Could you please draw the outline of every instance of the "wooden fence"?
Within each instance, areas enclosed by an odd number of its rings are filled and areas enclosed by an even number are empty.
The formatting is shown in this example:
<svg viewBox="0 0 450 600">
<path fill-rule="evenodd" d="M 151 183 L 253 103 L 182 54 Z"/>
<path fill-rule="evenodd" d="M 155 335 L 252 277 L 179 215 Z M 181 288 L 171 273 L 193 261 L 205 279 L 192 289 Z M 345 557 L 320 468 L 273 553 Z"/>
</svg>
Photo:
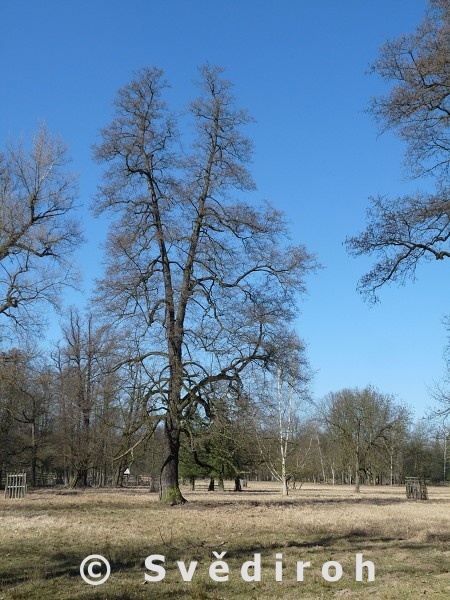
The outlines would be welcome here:
<svg viewBox="0 0 450 600">
<path fill-rule="evenodd" d="M 124 475 L 122 484 L 125 487 L 144 486 L 149 487 L 149 492 L 159 492 L 159 477 L 155 477 L 143 475 Z"/>
<path fill-rule="evenodd" d="M 16 498 L 24 498 L 27 492 L 27 480 L 26 473 L 20 473 L 18 474 L 7 474 L 6 484 L 5 489 L 5 498 L 9 499 Z"/>
</svg>

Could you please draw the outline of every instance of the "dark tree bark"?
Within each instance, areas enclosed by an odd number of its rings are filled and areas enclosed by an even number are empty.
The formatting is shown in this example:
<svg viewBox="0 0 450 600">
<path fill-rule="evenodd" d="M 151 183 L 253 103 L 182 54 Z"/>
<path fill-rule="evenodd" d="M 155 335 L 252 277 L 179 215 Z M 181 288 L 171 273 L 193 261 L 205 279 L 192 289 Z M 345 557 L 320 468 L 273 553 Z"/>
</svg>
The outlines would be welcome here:
<svg viewBox="0 0 450 600">
<path fill-rule="evenodd" d="M 178 470 L 179 466 L 180 433 L 180 429 L 166 419 L 164 424 L 165 430 L 166 451 L 165 452 L 166 458 L 161 470 L 160 481 L 160 500 L 170 505 L 183 504 L 187 501 L 182 495 L 179 486 Z"/>
</svg>

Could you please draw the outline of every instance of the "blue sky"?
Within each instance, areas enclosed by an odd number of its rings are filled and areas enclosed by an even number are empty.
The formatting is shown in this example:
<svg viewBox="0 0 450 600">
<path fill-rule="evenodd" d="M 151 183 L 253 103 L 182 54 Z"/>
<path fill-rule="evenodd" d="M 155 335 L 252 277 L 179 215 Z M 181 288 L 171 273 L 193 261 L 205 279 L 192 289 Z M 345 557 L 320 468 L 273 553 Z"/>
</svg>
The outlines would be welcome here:
<svg viewBox="0 0 450 600">
<path fill-rule="evenodd" d="M 98 139 L 98 130 L 109 123 L 114 94 L 142 66 L 160 66 L 172 84 L 170 101 L 179 108 L 192 97 L 196 68 L 206 61 L 226 67 L 227 76 L 234 81 L 238 104 L 248 109 L 256 121 L 247 130 L 256 147 L 252 169 L 258 188 L 255 198 L 268 199 L 286 212 L 295 241 L 305 243 L 325 268 L 309 281 L 309 295 L 302 303 L 296 329 L 308 344 L 308 355 L 315 374 L 312 390 L 316 397 L 343 388 L 371 384 L 413 406 L 419 418 L 431 402 L 428 389 L 444 375 L 443 351 L 447 338 L 442 320 L 447 311 L 448 284 L 445 263 L 428 264 L 419 270 L 416 284 L 382 290 L 378 306 L 367 305 L 355 290 L 359 278 L 369 267 L 371 261 L 350 259 L 342 245 L 344 238 L 363 229 L 369 195 L 398 195 L 418 188 L 422 183 L 406 181 L 402 163 L 403 145 L 390 133 L 380 137 L 371 118 L 364 112 L 370 97 L 386 89 L 377 77 L 366 74 L 383 40 L 413 30 L 422 17 L 426 4 L 425 0 L 323 0 L 317 3 L 304 0 L 136 0 L 128 2 L 114 0 L 38 1 L 0 2 L 0 145 L 10 138 L 29 137 L 42 119 L 69 144 L 74 170 L 80 173 L 80 213 L 88 241 L 77 256 L 85 276 L 85 296 L 90 292 L 93 278 L 100 273 L 105 222 L 94 220 L 88 210 L 98 184 L 101 170 L 91 160 L 91 147 Z M 82 303 L 84 296 L 70 297 L 66 301 Z"/>
</svg>

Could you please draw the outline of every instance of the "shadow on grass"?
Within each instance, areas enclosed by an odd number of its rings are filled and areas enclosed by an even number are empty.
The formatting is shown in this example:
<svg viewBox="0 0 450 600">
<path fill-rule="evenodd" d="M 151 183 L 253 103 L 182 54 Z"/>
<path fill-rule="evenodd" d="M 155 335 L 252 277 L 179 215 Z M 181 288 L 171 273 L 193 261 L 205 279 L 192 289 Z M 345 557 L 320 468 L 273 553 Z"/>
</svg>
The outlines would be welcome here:
<svg viewBox="0 0 450 600">
<path fill-rule="evenodd" d="M 170 511 L 183 511 L 192 512 L 229 507 L 244 508 L 270 507 L 281 508 L 299 508 L 313 506 L 365 505 L 370 506 L 385 506 L 402 504 L 407 503 L 406 499 L 396 497 L 374 498 L 367 497 L 337 498 L 312 498 L 302 497 L 288 498 L 284 500 L 262 498 L 260 493 L 248 493 L 244 492 L 245 496 L 241 495 L 235 501 L 230 494 L 230 499 L 226 498 L 197 499 L 193 498 L 184 504 L 170 507 L 159 503 L 153 500 L 146 504 L 127 504 L 125 497 L 123 501 L 100 501 L 93 499 L 82 504 L 77 503 L 76 498 L 67 504 L 36 505 L 35 507 L 28 504 L 1 507 L 6 514 L 11 513 L 26 519 L 33 519 L 43 515 L 63 513 L 75 509 L 82 514 L 88 514 L 117 511 L 128 511 L 142 514 L 144 510 L 156 513 Z"/>
<path fill-rule="evenodd" d="M 316 505 L 340 505 L 344 504 L 353 505 L 362 505 L 385 506 L 396 504 L 403 504 L 407 502 L 406 498 L 372 498 L 368 497 L 346 498 L 311 498 L 299 497 L 283 500 L 257 500 L 246 496 L 237 501 L 216 499 L 206 500 L 195 500 L 183 505 L 172 507 L 172 510 L 203 510 L 213 508 L 219 508 L 227 506 L 248 507 L 274 507 L 278 508 L 311 506 Z M 255 497 L 261 495 L 258 493 L 254 493 Z"/>
<path fill-rule="evenodd" d="M 409 549 L 417 553 L 421 556 L 433 548 L 433 540 L 415 543 L 400 538 L 374 536 L 362 529 L 356 528 L 347 534 L 310 536 L 305 540 L 287 540 L 281 543 L 269 542 L 265 544 L 251 543 L 228 548 L 226 560 L 239 565 L 245 561 L 252 560 L 255 553 L 260 553 L 263 559 L 274 561 L 275 552 L 287 552 L 291 549 L 307 553 L 308 557 L 331 555 L 335 552 L 342 552 L 342 543 L 345 542 L 345 553 L 361 553 L 361 546 L 366 551 L 382 547 L 389 551 L 394 548 Z M 0 573 L 0 598 L 3 591 L 36 580 L 51 580 L 66 576 L 80 580 L 80 592 L 75 597 L 84 600 L 99 600 L 103 598 L 110 600 L 129 600 L 146 597 L 146 591 L 118 592 L 111 590 L 104 596 L 97 590 L 91 590 L 83 584 L 80 574 L 80 564 L 83 558 L 77 553 L 50 552 L 42 559 L 49 568 L 31 570 L 27 573 L 17 572 Z M 176 573 L 177 567 L 175 561 L 184 559 L 188 562 L 194 560 L 207 565 L 215 559 L 211 557 L 211 548 L 192 548 L 188 540 L 178 548 L 167 548 L 163 543 L 152 547 L 151 554 L 163 554 L 166 558 L 165 567 L 168 573 Z M 114 552 L 111 557 L 104 551 L 111 565 L 111 578 L 120 573 L 124 578 L 137 576 L 142 578 L 145 571 L 145 557 L 138 548 L 131 550 L 124 549 L 119 553 Z M 152 599 L 172 599 L 178 597 L 166 588 L 159 588 L 152 591 Z M 182 598 L 195 598 L 189 592 L 183 593 Z M 102 549 L 98 547 L 98 552 L 102 553 Z"/>
<path fill-rule="evenodd" d="M 39 570 L 27 570 L 26 574 L 12 571 L 4 573 L 0 573 L 0 590 L 9 587 L 35 579 L 49 580 L 64 576 L 79 577 L 81 582 L 80 565 L 84 557 L 79 557 L 78 555 L 57 553 L 57 554 L 48 555 L 45 559 L 46 562 L 54 565 L 53 567 L 49 567 L 39 573 Z M 138 558 L 131 558 L 127 560 L 119 559 L 110 559 L 111 574 L 136 568 L 136 565 L 142 557 Z M 105 569 L 100 569 L 103 576 Z"/>
</svg>

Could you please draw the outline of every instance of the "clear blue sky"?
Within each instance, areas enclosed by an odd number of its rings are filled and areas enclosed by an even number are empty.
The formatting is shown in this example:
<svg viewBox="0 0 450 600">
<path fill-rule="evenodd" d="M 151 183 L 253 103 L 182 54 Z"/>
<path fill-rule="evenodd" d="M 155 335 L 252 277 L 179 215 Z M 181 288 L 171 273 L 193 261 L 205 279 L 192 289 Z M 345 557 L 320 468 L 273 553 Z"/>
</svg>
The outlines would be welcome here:
<svg viewBox="0 0 450 600">
<path fill-rule="evenodd" d="M 427 389 L 444 375 L 443 351 L 447 336 L 441 319 L 448 311 L 449 288 L 446 262 L 424 266 L 415 285 L 381 291 L 381 304 L 371 308 L 355 291 L 358 278 L 368 269 L 370 262 L 348 258 L 342 244 L 346 236 L 362 230 L 370 194 L 400 195 L 419 186 L 405 180 L 402 165 L 403 145 L 391 135 L 378 136 L 375 124 L 364 111 L 370 97 L 384 90 L 379 79 L 366 73 L 384 39 L 414 30 L 426 7 L 425 0 L 323 0 L 317 3 L 304 0 L 136 0 L 129 2 L 114 0 L 24 0 L 0 3 L 0 141 L 30 135 L 42 119 L 70 145 L 74 169 L 80 173 L 80 213 L 89 242 L 79 251 L 79 260 L 84 273 L 86 296 L 100 270 L 105 223 L 94 221 L 88 210 L 99 179 L 99 168 L 91 161 L 91 147 L 98 139 L 98 130 L 109 122 L 112 101 L 117 89 L 129 81 L 135 69 L 155 65 L 163 68 L 172 84 L 172 100 L 181 107 L 191 97 L 197 67 L 205 62 L 223 65 L 234 82 L 238 102 L 257 119 L 248 132 L 256 144 L 252 169 L 260 199 L 269 199 L 287 213 L 295 241 L 304 242 L 326 268 L 309 281 L 309 295 L 302 304 L 297 326 L 299 334 L 307 341 L 309 360 L 316 373 L 312 388 L 315 397 L 346 387 L 373 385 L 411 404 L 419 417 L 432 402 Z"/>
</svg>

